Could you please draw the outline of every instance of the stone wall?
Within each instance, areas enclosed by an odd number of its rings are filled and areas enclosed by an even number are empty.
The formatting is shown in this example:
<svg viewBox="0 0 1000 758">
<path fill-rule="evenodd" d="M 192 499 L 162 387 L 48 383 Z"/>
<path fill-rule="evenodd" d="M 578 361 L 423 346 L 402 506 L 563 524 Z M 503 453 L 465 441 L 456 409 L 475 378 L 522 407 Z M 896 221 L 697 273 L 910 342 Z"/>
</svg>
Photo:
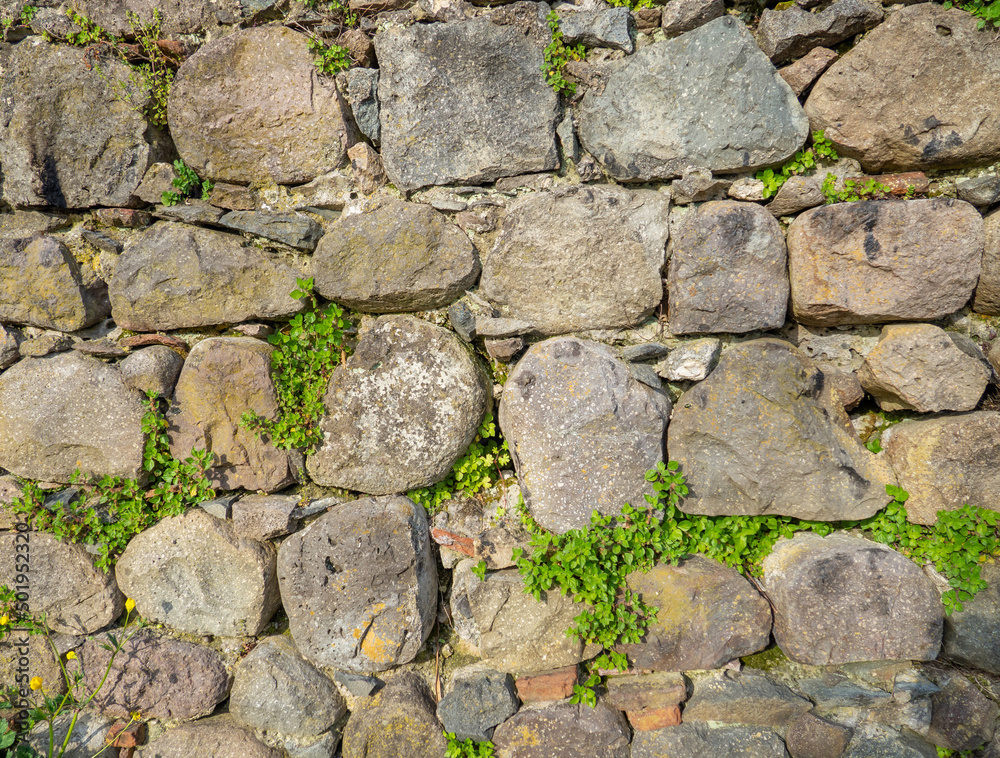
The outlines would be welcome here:
<svg viewBox="0 0 1000 758">
<path fill-rule="evenodd" d="M 70 45 L 69 2 L 0 0 L 0 193 L 0 502 L 10 502 L 31 479 L 50 491 L 49 507 L 71 501 L 73 473 L 142 477 L 144 391 L 166 397 L 171 454 L 208 449 L 217 498 L 136 535 L 109 574 L 86 548 L 31 531 L 30 599 L 94 687 L 106 660 L 102 635 L 121 618 L 126 596 L 151 626 L 130 639 L 94 705 L 76 726 L 73 755 L 92 755 L 113 720 L 141 712 L 140 756 L 443 757 L 446 731 L 492 743 L 503 758 L 704 756 L 934 756 L 936 747 L 1000 756 L 996 707 L 983 693 L 1000 673 L 999 573 L 991 561 L 982 566 L 989 588 L 946 619 L 941 575 L 853 532 L 779 540 L 759 580 L 698 555 L 629 580 L 659 614 L 640 643 L 621 646 L 633 668 L 610 677 L 594 709 L 567 701 L 596 647 L 565 635 L 581 606 L 559 594 L 527 595 L 510 553 L 527 540 L 516 514 L 519 496 L 540 526 L 562 534 L 653 493 L 643 474 L 662 460 L 677 460 L 690 488 L 682 510 L 707 515 L 779 515 L 827 522 L 868 518 L 887 504 L 886 485 L 905 488 L 910 521 L 926 525 L 967 503 L 1000 511 L 1000 107 L 1000 41 L 965 11 L 929 2 L 882 6 L 871 0 L 800 1 L 774 9 L 715 0 L 678 0 L 633 11 L 594 0 L 555 3 L 494 0 L 351 0 L 357 29 L 330 27 L 326 4 L 259 0 L 78 0 L 72 6 L 113 35 L 126 35 L 160 11 L 159 45 L 176 67 L 163 124 L 150 123 L 149 100 L 109 44 Z M 246 412 L 273 419 L 279 408 L 267 339 L 306 306 L 290 295 L 302 278 L 353 313 L 343 363 L 328 380 L 320 446 L 305 456 L 239 424 Z M 404 494 L 446 478 L 489 412 L 510 445 L 512 464 L 488 490 L 450 499 L 432 516 Z M 559 93 L 545 81 L 553 9 L 566 44 L 586 49 L 563 70 L 572 87 Z M 320 75 L 308 40 L 319 35 L 349 47 L 355 65 L 334 76 Z M 17 585 L 15 515 L 0 509 L 0 584 Z M 178 158 L 211 190 L 168 206 Z M 815 149 L 774 195 L 765 180 L 812 143 L 829 139 L 839 158 Z M 30 671 L 58 690 L 57 662 L 42 638 L 32 638 Z M 0 644 L 0 685 L 14 684 L 19 654 L 13 634 Z M 846 199 L 873 179 L 874 199 Z"/>
</svg>

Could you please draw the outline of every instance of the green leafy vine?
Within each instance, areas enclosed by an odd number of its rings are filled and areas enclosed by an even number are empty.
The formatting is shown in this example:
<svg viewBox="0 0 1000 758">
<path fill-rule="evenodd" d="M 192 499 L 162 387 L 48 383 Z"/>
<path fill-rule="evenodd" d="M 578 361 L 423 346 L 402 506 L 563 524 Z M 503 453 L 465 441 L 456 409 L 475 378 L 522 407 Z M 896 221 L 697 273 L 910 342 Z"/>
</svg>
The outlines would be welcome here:
<svg viewBox="0 0 1000 758">
<path fill-rule="evenodd" d="M 558 93 L 571 96 L 576 90 L 576 85 L 565 78 L 564 71 L 565 65 L 571 61 L 583 60 L 585 53 L 584 45 L 568 46 L 563 41 L 563 34 L 559 27 L 558 16 L 555 11 L 550 11 L 546 17 L 550 30 L 552 39 L 543 52 L 544 60 L 541 69 L 545 75 L 546 83 Z"/>
<path fill-rule="evenodd" d="M 839 157 L 830 140 L 826 139 L 823 130 L 818 130 L 812 133 L 812 146 L 799 151 L 778 170 L 768 169 L 758 172 L 755 177 L 764 183 L 763 198 L 767 199 L 775 195 L 778 191 L 791 176 L 804 174 L 816 166 L 817 161 L 836 161 Z"/>
</svg>

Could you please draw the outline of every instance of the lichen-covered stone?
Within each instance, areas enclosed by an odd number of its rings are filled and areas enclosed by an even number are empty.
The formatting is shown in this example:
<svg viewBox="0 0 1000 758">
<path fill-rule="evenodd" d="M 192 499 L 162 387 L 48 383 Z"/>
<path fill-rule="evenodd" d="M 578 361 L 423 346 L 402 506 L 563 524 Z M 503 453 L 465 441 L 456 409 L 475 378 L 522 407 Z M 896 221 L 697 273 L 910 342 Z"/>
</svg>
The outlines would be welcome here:
<svg viewBox="0 0 1000 758">
<path fill-rule="evenodd" d="M 92 325 L 111 314 L 106 285 L 91 272 L 84 271 L 64 244 L 51 237 L 36 235 L 0 239 L 0 320 L 9 323 L 23 324 L 69 332 L 76 331 Z"/>
<path fill-rule="evenodd" d="M 601 702 L 594 708 L 583 704 L 570 704 L 564 702 L 523 709 L 495 729 L 493 740 L 498 758 L 626 758 L 630 755 L 628 730 L 623 714 Z"/>
<path fill-rule="evenodd" d="M 335 169 L 342 163 L 348 143 L 347 106 L 332 80 L 319 76 L 305 35 L 283 26 L 265 26 L 238 31 L 205 44 L 179 68 L 171 88 L 168 111 L 170 132 L 181 159 L 203 178 L 239 183 L 269 180 L 281 184 L 304 183 Z"/>
<path fill-rule="evenodd" d="M 553 335 L 584 329 L 621 327 L 639 323 L 657 307 L 663 298 L 662 271 L 668 234 L 669 196 L 648 190 L 633 191 L 611 186 L 596 187 L 580 185 L 527 196 L 512 204 L 494 248 L 484 257 L 480 293 L 500 310 L 502 315 L 532 323 L 538 334 Z"/>
<path fill-rule="evenodd" d="M 228 490 L 242 488 L 269 492 L 279 489 L 291 481 L 288 453 L 257 435 L 239 422 L 245 412 L 252 412 L 265 419 L 275 419 L 278 413 L 277 395 L 271 375 L 271 355 L 274 348 L 265 342 L 251 338 L 219 337 L 202 340 L 191 350 L 177 382 L 173 402 L 167 414 L 172 456 L 183 460 L 195 449 L 207 450 L 213 455 L 212 464 L 206 473 L 213 486 Z"/>
<path fill-rule="evenodd" d="M 411 661 L 420 650 L 433 625 L 437 606 L 437 578 L 424 509 L 403 496 L 356 500 L 335 507 L 305 529 L 283 541 L 278 555 L 278 573 L 283 603 L 293 637 L 300 652 L 315 663 L 357 673 L 382 671 Z"/>
<path fill-rule="evenodd" d="M 382 158 L 391 181 L 403 191 L 430 185 L 456 183 L 482 184 L 503 177 L 556 169 L 559 165 L 555 131 L 559 102 L 557 93 L 547 85 L 542 74 L 543 51 L 513 26 L 499 26 L 484 18 L 440 24 L 418 24 L 407 27 L 390 26 L 377 34 L 374 41 L 381 71 L 378 86 L 381 124 Z"/>
<path fill-rule="evenodd" d="M 695 681 L 690 698 L 684 704 L 684 722 L 715 722 L 764 726 L 779 728 L 787 727 L 794 720 L 812 709 L 813 705 L 811 701 L 797 695 L 785 685 L 773 682 L 766 676 L 758 674 L 742 674 L 726 670 L 721 676 Z"/>
<path fill-rule="evenodd" d="M 319 424 L 324 437 L 321 447 L 307 458 L 307 470 L 316 483 L 379 495 L 395 493 L 430 485 L 444 478 L 471 443 L 488 406 L 486 377 L 468 351 L 452 332 L 408 316 L 387 316 L 380 318 L 362 338 L 351 357 L 331 377 L 324 400 L 327 412 Z"/>
<path fill-rule="evenodd" d="M 738 19 L 726 15 L 677 38 L 650 45 L 622 61 L 607 64 L 607 82 L 603 89 L 589 89 L 576 110 L 581 144 L 619 181 L 645 181 L 678 177 L 692 165 L 716 172 L 743 171 L 784 162 L 802 146 L 808 133 L 808 121 L 796 97 Z"/>
<path fill-rule="evenodd" d="M 139 750 L 137 758 L 190 758 L 194 756 L 211 756 L 215 758 L 281 758 L 286 755 L 285 751 L 268 746 L 256 739 L 250 731 L 237 725 L 230 715 L 220 715 L 168 730 Z"/>
<path fill-rule="evenodd" d="M 364 212 L 343 216 L 322 239 L 313 257 L 313 272 L 316 290 L 324 297 L 356 310 L 379 313 L 429 310 L 451 304 L 475 285 L 480 273 L 478 255 L 468 237 L 442 214 L 425 204 L 388 200 Z"/>
<path fill-rule="evenodd" d="M 37 480 L 68 483 L 75 470 L 88 474 L 137 478 L 142 468 L 144 438 L 141 427 L 144 408 L 138 393 L 125 387 L 117 368 L 74 351 L 43 358 L 25 358 L 0 374 L 0 466 L 19 476 Z"/>
<path fill-rule="evenodd" d="M 629 368 L 606 346 L 570 337 L 559 337 L 532 346 L 508 377 L 499 410 L 499 423 L 507 440 L 526 504 L 539 524 L 557 533 L 588 526 L 594 508 L 604 514 L 618 513 L 625 502 L 641 507 L 652 490 L 644 473 L 663 459 L 663 434 L 672 409 L 667 397 L 633 378 Z"/>
<path fill-rule="evenodd" d="M 136 602 L 137 611 L 144 619 L 165 624 L 180 631 L 200 635 L 229 636 L 254 636 L 262 631 L 280 604 L 276 571 L 276 552 L 271 544 L 238 537 L 232 522 L 217 518 L 196 507 L 180 516 L 165 519 L 132 538 L 117 563 L 115 573 L 123 592 Z"/>
<path fill-rule="evenodd" d="M 440 723 L 436 717 L 433 700 L 426 684 L 417 673 L 404 672 L 391 679 L 384 688 L 370 698 L 365 699 L 353 713 L 345 729 L 342 748 L 344 758 L 440 758 L 447 746 Z"/>
</svg>

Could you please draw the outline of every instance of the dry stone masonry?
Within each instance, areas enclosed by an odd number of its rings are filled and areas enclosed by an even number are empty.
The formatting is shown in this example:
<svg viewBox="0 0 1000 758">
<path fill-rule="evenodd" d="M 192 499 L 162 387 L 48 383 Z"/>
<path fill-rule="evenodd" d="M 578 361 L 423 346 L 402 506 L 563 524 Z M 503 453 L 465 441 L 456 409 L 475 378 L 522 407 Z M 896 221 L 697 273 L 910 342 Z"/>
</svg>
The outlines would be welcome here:
<svg viewBox="0 0 1000 758">
<path fill-rule="evenodd" d="M 1000 513 L 1000 48 L 994 28 L 952 3 L 866 0 L 654 0 L 649 8 L 602 0 L 309 0 L 0 0 L 0 586 L 18 587 L 52 632 L 20 645 L 0 605 L 0 702 L 26 669 L 55 697 L 67 692 L 62 667 L 97 695 L 76 722 L 64 712 L 53 726 L 69 757 L 97 754 L 115 720 L 143 722 L 108 749 L 139 758 L 443 758 L 453 741 L 490 741 L 498 758 L 855 758 L 1000 754 L 1000 569 L 992 557 L 980 564 L 984 589 L 946 616 L 948 576 L 843 524 L 882 513 L 895 486 L 909 493 L 898 529 L 945 523 L 967 504 Z M 532 523 L 557 536 L 656 500 L 646 471 L 675 460 L 688 490 L 670 514 L 680 531 L 702 516 L 807 520 L 839 527 L 818 533 L 789 527 L 757 568 L 691 554 L 623 573 L 624 587 L 651 610 L 639 638 L 608 645 L 628 670 L 598 669 L 599 644 L 567 633 L 592 606 L 555 586 L 531 594 L 519 563 Z M 68 539 L 87 517 L 109 531 L 127 526 L 111 502 L 131 485 L 182 498 L 185 484 L 161 466 L 207 450 L 208 499 L 133 536 L 107 573 L 97 563 L 100 547 Z M 313 388 L 281 371 L 282 352 L 316 323 L 310 294 L 344 308 L 343 336 L 312 350 L 338 359 Z M 313 395 L 319 441 L 305 449 L 271 428 L 288 397 Z M 37 514 L 65 515 L 57 534 L 30 527 L 15 503 L 38 492 Z M 145 625 L 111 658 L 128 597 Z M 147 88 L 140 64 L 152 58 L 169 73 L 159 93 Z M 116 38 L 81 40 L 71 9 Z M 572 554 L 564 566 L 593 584 L 606 578 Z M 107 502 L 84 512 L 89 484 L 104 477 Z M 47 724 L 23 738 L 45 756 Z M 149 404 L 159 402 L 165 426 L 154 428 Z"/>
</svg>

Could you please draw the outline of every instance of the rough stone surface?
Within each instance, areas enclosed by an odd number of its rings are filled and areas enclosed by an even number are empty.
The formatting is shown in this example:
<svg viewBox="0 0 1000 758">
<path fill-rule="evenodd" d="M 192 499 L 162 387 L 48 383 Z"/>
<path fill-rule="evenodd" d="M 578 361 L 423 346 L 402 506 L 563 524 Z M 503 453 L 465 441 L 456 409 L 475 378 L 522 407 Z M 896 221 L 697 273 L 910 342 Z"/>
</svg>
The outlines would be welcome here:
<svg viewBox="0 0 1000 758">
<path fill-rule="evenodd" d="M 579 11 L 562 15 L 559 19 L 559 27 L 563 34 L 563 43 L 570 46 L 581 44 L 588 48 L 597 47 L 621 50 L 628 54 L 634 52 L 634 23 L 628 8 L 623 6 L 606 10 L 592 11 Z"/>
<path fill-rule="evenodd" d="M 219 219 L 219 225 L 227 228 L 249 233 L 285 244 L 294 248 L 311 251 L 315 250 L 318 241 L 323 234 L 323 228 L 311 218 L 303 214 L 295 212 L 276 213 L 245 210 L 237 210 L 226 214 Z"/>
<path fill-rule="evenodd" d="M 138 393 L 125 386 L 116 368 L 74 351 L 45 358 L 27 358 L 0 374 L 0 466 L 22 477 L 37 480 L 68 483 L 75 470 L 100 476 L 107 474 L 137 479 L 141 469 L 144 440 L 141 424 L 144 409 Z"/>
<path fill-rule="evenodd" d="M 78 208 L 97 205 L 126 206 L 149 165 L 158 159 L 162 137 L 152 129 L 153 145 L 146 138 L 148 124 L 140 112 L 149 98 L 128 82 L 129 68 L 113 58 L 101 60 L 102 77 L 95 76 L 87 63 L 87 51 L 76 46 L 28 43 L 14 47 L 4 65 L 3 81 L 0 87 L 0 161 L 3 165 L 3 199 L 12 205 Z M 118 84 L 125 87 L 133 102 L 117 99 L 112 89 Z"/>
<path fill-rule="evenodd" d="M 890 660 L 934 660 L 940 650 L 944 613 L 935 586 L 912 561 L 886 546 L 840 532 L 823 537 L 801 531 L 792 539 L 781 538 L 763 564 L 766 590 L 775 610 L 774 636 L 779 647 L 792 660 L 813 665 L 839 664 L 855 661 Z"/>
<path fill-rule="evenodd" d="M 471 739 L 476 742 L 491 740 L 495 726 L 510 717 L 517 711 L 519 703 L 515 694 L 513 680 L 510 674 L 487 670 L 480 670 L 457 677 L 450 692 L 441 699 L 437 706 L 437 715 L 446 732 L 454 733 L 459 740 Z"/>
<path fill-rule="evenodd" d="M 637 732 L 632 743 L 631 758 L 664 758 L 668 756 L 680 758 L 695 758 L 699 756 L 728 756 L 737 755 L 749 758 L 788 758 L 788 753 L 780 736 L 772 730 L 757 727 L 731 726 L 716 728 L 697 723 L 691 724 L 683 723 L 678 726 L 658 730 Z"/>
<path fill-rule="evenodd" d="M 903 734 L 896 730 L 880 724 L 863 724 L 857 728 L 847 748 L 842 754 L 842 758 L 882 758 L 890 756 L 894 758 L 938 758 L 936 748 L 913 733 Z"/>
<path fill-rule="evenodd" d="M 351 67 L 346 73 L 347 81 L 347 92 L 356 124 L 363 135 L 378 145 L 381 138 L 381 127 L 378 95 L 379 69 Z"/>
<path fill-rule="evenodd" d="M 356 500 L 335 507 L 304 530 L 284 540 L 279 551 L 278 570 L 282 598 L 293 638 L 304 656 L 315 663 L 357 673 L 379 672 L 411 661 L 420 650 L 433 625 L 437 604 L 437 579 L 424 509 L 403 496 Z"/>
<path fill-rule="evenodd" d="M 820 183 L 812 177 L 791 176 L 782 186 L 766 208 L 776 217 L 793 215 L 800 211 L 824 204 L 825 198 L 822 192 Z"/>
<path fill-rule="evenodd" d="M 239 536 L 259 540 L 268 540 L 297 531 L 299 520 L 294 513 L 299 501 L 299 496 L 249 495 L 239 499 L 232 507 L 233 524 Z"/>
<path fill-rule="evenodd" d="M 630 674 L 610 676 L 606 681 L 607 693 L 604 699 L 608 704 L 620 710 L 629 711 L 638 711 L 663 708 L 678 704 L 687 699 L 687 682 L 682 674 L 671 672 L 656 672 L 648 674 Z"/>
<path fill-rule="evenodd" d="M 0 321 L 15 323 L 70 332 L 91 326 L 109 315 L 110 309 L 106 286 L 91 273 L 89 277 L 64 244 L 49 236 L 36 236 L 0 239 Z"/>
<path fill-rule="evenodd" d="M 956 179 L 955 184 L 958 197 L 981 208 L 986 208 L 1000 202 L 1000 176 L 996 172 L 977 177 L 964 177 Z"/>
<path fill-rule="evenodd" d="M 1000 315 L 1000 210 L 991 213 L 984 218 L 985 240 L 985 245 L 980 276 L 973 301 L 973 310 L 979 313 L 990 315 Z"/>
<path fill-rule="evenodd" d="M 184 359 L 177 351 L 163 345 L 152 345 L 126 356 L 118 365 L 125 386 L 138 391 L 144 394 L 151 391 L 162 397 L 168 398 L 173 395 L 177 380 L 184 364 Z"/>
<path fill-rule="evenodd" d="M 976 407 L 991 378 L 990 366 L 964 352 L 943 329 L 929 324 L 907 324 L 884 326 L 879 343 L 866 358 L 859 375 L 862 387 L 873 395 L 882 409 L 888 411 L 907 409 L 921 412 L 968 411 Z"/>
<path fill-rule="evenodd" d="M 613 187 L 575 186 L 528 196 L 512 205 L 495 246 L 484 258 L 480 293 L 506 316 L 533 323 L 538 334 L 551 335 L 584 329 L 609 328 L 636 324 L 652 313 L 663 297 L 661 276 L 668 233 L 669 196 L 650 190 L 633 191 Z"/>
<path fill-rule="evenodd" d="M 629 744 L 629 730 L 622 713 L 602 703 L 593 708 L 583 704 L 558 703 L 523 709 L 495 729 L 493 740 L 498 758 L 626 758 L 630 755 Z"/>
<path fill-rule="evenodd" d="M 488 405 L 487 386 L 484 373 L 456 336 L 445 329 L 408 316 L 387 316 L 379 319 L 359 342 L 353 355 L 333 373 L 324 400 L 327 411 L 320 424 L 325 440 L 320 448 L 306 460 L 310 477 L 320 485 L 341 487 L 370 494 L 389 494 L 427 486 L 444 478 L 472 441 Z"/>
<path fill-rule="evenodd" d="M 99 753 L 105 746 L 105 735 L 114 720 L 89 711 L 82 711 L 77 719 L 75 713 L 66 710 L 53 721 L 53 737 L 57 752 L 61 749 L 72 724 L 72 733 L 66 744 L 62 758 L 88 758 Z M 25 742 L 41 755 L 47 755 L 49 751 L 49 724 L 43 720 L 31 730 Z M 46 693 L 51 695 L 48 689 L 46 681 Z"/>
<path fill-rule="evenodd" d="M 893 428 L 884 447 L 899 480 L 899 485 L 910 494 L 906 504 L 909 521 L 930 525 L 936 522 L 938 511 L 959 509 L 966 503 L 987 508 L 1000 509 L 1000 412 L 979 411 L 927 419 L 905 421 Z"/>
<path fill-rule="evenodd" d="M 803 57 L 789 65 L 779 69 L 779 73 L 791 87 L 797 96 L 801 96 L 832 63 L 840 57 L 835 51 L 825 47 L 816 47 Z"/>
<path fill-rule="evenodd" d="M 0 325 L 0 372 L 17 362 L 20 358 L 19 347 L 22 339 L 20 331 L 17 329 Z"/>
<path fill-rule="evenodd" d="M 118 325 L 134 331 L 154 331 L 233 323 L 262 318 L 282 318 L 301 311 L 305 305 L 290 296 L 300 272 L 278 259 L 249 246 L 239 236 L 167 222 L 155 224 L 127 245 L 117 264 L 109 288 L 113 317 Z"/>
<path fill-rule="evenodd" d="M 691 165 L 719 172 L 751 169 L 784 162 L 804 144 L 809 125 L 796 96 L 767 59 L 740 21 L 729 16 L 714 20 L 678 38 L 653 44 L 620 62 L 608 64 L 607 83 L 603 91 L 589 90 L 576 110 L 580 139 L 584 147 L 619 181 L 643 181 L 680 176 Z"/>
<path fill-rule="evenodd" d="M 579 667 L 575 664 L 535 675 L 519 676 L 516 682 L 517 696 L 521 701 L 528 702 L 562 700 L 571 696 L 575 685 L 579 682 Z"/>
<path fill-rule="evenodd" d="M 475 285 L 480 273 L 479 257 L 468 237 L 442 214 L 425 204 L 389 200 L 365 212 L 343 216 L 322 239 L 313 258 L 313 271 L 316 289 L 322 296 L 356 310 L 379 313 L 429 310 L 451 304 Z"/>
<path fill-rule="evenodd" d="M 882 21 L 884 14 L 880 3 L 872 0 L 838 0 L 820 12 L 810 12 L 795 6 L 782 10 L 766 9 L 761 16 L 757 31 L 757 39 L 762 49 L 774 63 L 800 57 L 819 46 L 831 47 L 850 37 L 872 28 Z"/>
<path fill-rule="evenodd" d="M 276 572 L 276 551 L 271 544 L 238 537 L 232 522 L 213 517 L 199 508 L 178 516 L 165 519 L 133 538 L 117 562 L 116 575 L 123 592 L 136 602 L 137 612 L 145 619 L 166 624 L 174 629 L 192 634 L 222 636 L 255 636 L 263 630 L 280 603 Z"/>
<path fill-rule="evenodd" d="M 288 453 L 257 437 L 254 432 L 240 425 L 240 419 L 245 412 L 251 411 L 265 418 L 274 419 L 278 413 L 277 396 L 271 376 L 271 355 L 274 349 L 267 343 L 251 338 L 220 337 L 203 340 L 194 347 L 186 360 L 177 383 L 173 402 L 167 414 L 172 456 L 181 460 L 189 456 L 194 449 L 205 449 L 213 454 L 213 463 L 207 474 L 214 487 L 228 490 L 241 488 L 269 492 L 279 489 L 291 481 Z"/>
<path fill-rule="evenodd" d="M 159 10 L 162 32 L 169 34 L 190 34 L 214 29 L 220 24 L 230 24 L 249 17 L 263 5 L 268 4 L 268 0 L 125 0 L 79 0 L 77 7 L 83 14 L 115 35 L 125 35 L 132 32 L 127 13 L 135 13 L 140 23 L 149 25 L 154 19 L 153 9 Z"/>
<path fill-rule="evenodd" d="M 346 712 L 346 703 L 330 679 L 302 658 L 291 641 L 286 636 L 272 636 L 257 645 L 237 666 L 229 703 L 230 711 L 236 719 L 251 728 L 303 738 L 318 735 L 330 729 Z"/>
<path fill-rule="evenodd" d="M 124 599 L 112 573 L 104 573 L 95 567 L 93 558 L 82 545 L 65 543 L 46 533 L 32 531 L 27 542 L 22 538 L 18 541 L 16 532 L 0 532 L 0 584 L 12 588 L 25 582 L 16 579 L 27 567 L 29 583 L 29 610 L 34 614 L 46 613 L 48 625 L 54 632 L 77 635 L 94 633 L 117 619 L 123 610 Z"/>
<path fill-rule="evenodd" d="M 648 573 L 635 572 L 627 576 L 628 587 L 657 609 L 656 619 L 650 624 L 640 643 L 618 646 L 636 668 L 664 671 L 679 671 L 717 668 L 735 659 L 760 651 L 767 646 L 771 631 L 771 612 L 767 601 L 735 570 L 702 556 L 693 556 L 674 566 L 660 562 Z"/>
<path fill-rule="evenodd" d="M 695 29 L 714 19 L 723 15 L 725 10 L 724 3 L 719 0 L 680 0 L 664 5 L 661 12 L 660 24 L 665 35 L 669 38 Z"/>
<path fill-rule="evenodd" d="M 140 711 L 146 718 L 187 720 L 207 715 L 228 695 L 230 680 L 220 654 L 207 646 L 169 638 L 151 629 L 141 629 L 123 643 L 122 651 L 115 657 L 104 685 L 92 701 L 100 712 L 113 717 L 129 719 L 131 711 Z M 87 640 L 76 651 L 78 663 L 67 664 L 70 671 L 83 670 L 83 682 L 89 692 L 96 690 L 108 665 L 112 653 L 101 646 L 110 644 L 105 634 Z"/>
<path fill-rule="evenodd" d="M 776 339 L 762 339 L 743 343 L 729 350 L 709 377 L 679 398 L 668 432 L 670 458 L 679 462 L 690 493 L 680 506 L 687 512 L 715 515 L 778 514 L 807 519 L 830 520 L 866 518 L 885 505 L 885 485 L 895 482 L 887 463 L 868 452 L 855 435 L 834 421 L 821 401 L 823 375 L 801 350 Z"/>
<path fill-rule="evenodd" d="M 987 588 L 979 592 L 970 600 L 963 602 L 963 610 L 954 612 L 945 619 L 944 638 L 942 651 L 945 656 L 962 664 L 986 671 L 992 674 L 1000 674 L 1000 566 L 992 560 L 980 566 L 981 576 L 987 583 Z"/>
<path fill-rule="evenodd" d="M 941 683 L 941 690 L 931 697 L 933 712 L 930 728 L 926 736 L 934 744 L 955 751 L 969 751 L 981 746 L 992 738 L 1000 711 L 994 703 L 984 695 L 971 680 L 956 672 Z"/>
<path fill-rule="evenodd" d="M 242 30 L 205 44 L 180 67 L 171 88 L 168 111 L 170 132 L 181 159 L 203 178 L 238 183 L 269 180 L 281 184 L 305 183 L 340 166 L 347 149 L 348 130 L 345 120 L 347 108 L 332 79 L 321 78 L 313 62 L 314 55 L 307 47 L 307 37 L 286 27 L 270 26 Z"/>
<path fill-rule="evenodd" d="M 759 205 L 733 201 L 708 202 L 687 215 L 673 240 L 669 269 L 668 306 L 670 332 L 677 334 L 717 332 L 741 333 L 779 328 L 785 321 L 789 288 L 786 270 L 787 253 L 782 232 L 775 218 Z"/>
<path fill-rule="evenodd" d="M 779 728 L 786 727 L 797 718 L 812 709 L 813 705 L 810 701 L 793 693 L 787 686 L 773 682 L 765 676 L 756 674 L 742 674 L 728 670 L 718 677 L 699 680 L 694 683 L 692 695 L 684 705 L 684 722 L 714 722 L 766 726 Z"/>
<path fill-rule="evenodd" d="M 398 758 L 403 755 L 412 758 L 440 758 L 447 745 L 442 733 L 441 725 L 436 717 L 433 700 L 425 682 L 416 673 L 406 672 L 398 675 L 389 681 L 386 686 L 353 712 L 345 730 L 342 748 L 344 758 Z"/>
<path fill-rule="evenodd" d="M 484 582 L 472 575 L 469 568 L 473 561 L 459 563 L 456 568 L 451 600 L 452 612 L 459 633 L 478 648 L 483 661 L 498 670 L 520 673 L 537 673 L 575 664 L 598 653 L 598 645 L 584 645 L 576 638 L 567 636 L 566 631 L 585 607 L 557 592 L 546 592 L 540 601 L 525 592 L 523 581 L 515 568 L 488 573 Z"/>
<path fill-rule="evenodd" d="M 810 713 L 805 713 L 789 725 L 785 737 L 786 747 L 793 758 L 838 758 L 845 750 L 854 732 L 851 728 L 830 722 Z"/>
<path fill-rule="evenodd" d="M 140 748 L 136 758 L 190 758 L 194 756 L 212 756 L 216 758 L 281 758 L 286 754 L 282 750 L 270 747 L 257 740 L 249 731 L 238 726 L 229 715 L 221 715 L 181 726 L 167 731 L 144 747 Z"/>
<path fill-rule="evenodd" d="M 663 458 L 663 434 L 672 409 L 668 398 L 633 379 L 628 367 L 603 345 L 564 336 L 533 345 L 508 377 L 499 410 L 499 422 L 509 445 L 526 505 L 542 527 L 559 533 L 589 525 L 592 509 L 607 514 L 618 513 L 625 502 L 641 507 L 652 492 L 644 473 Z"/>
<path fill-rule="evenodd" d="M 705 379 L 717 365 L 721 351 L 721 341 L 714 338 L 704 338 L 686 342 L 671 350 L 665 359 L 656 364 L 655 369 L 658 374 L 669 381 L 700 381 Z"/>
<path fill-rule="evenodd" d="M 380 67 L 379 96 L 383 161 L 393 184 L 404 190 L 445 183 L 486 183 L 501 177 L 556 169 L 559 163 L 555 134 L 559 97 L 545 82 L 541 71 L 542 51 L 513 26 L 498 26 L 483 18 L 466 21 L 386 29 L 374 37 Z"/>
<path fill-rule="evenodd" d="M 841 156 L 859 159 L 868 173 L 945 167 L 993 162 L 1000 151 L 1000 114 L 989 105 L 1000 70 L 1000 49 L 977 29 L 977 18 L 955 8 L 947 10 L 938 5 L 923 3 L 904 8 L 890 17 L 829 69 L 815 85 L 805 107 L 813 129 L 823 129 Z M 910 60 L 912 65 L 898 66 L 899 60 Z"/>
<path fill-rule="evenodd" d="M 789 228 L 787 238 L 793 315 L 802 323 L 827 326 L 909 320 L 934 320 L 960 309 L 969 300 L 979 275 L 985 240 L 982 218 L 972 205 L 960 201 L 938 198 L 912 201 L 868 201 L 836 204 L 810 210 L 798 216 Z"/>
</svg>

